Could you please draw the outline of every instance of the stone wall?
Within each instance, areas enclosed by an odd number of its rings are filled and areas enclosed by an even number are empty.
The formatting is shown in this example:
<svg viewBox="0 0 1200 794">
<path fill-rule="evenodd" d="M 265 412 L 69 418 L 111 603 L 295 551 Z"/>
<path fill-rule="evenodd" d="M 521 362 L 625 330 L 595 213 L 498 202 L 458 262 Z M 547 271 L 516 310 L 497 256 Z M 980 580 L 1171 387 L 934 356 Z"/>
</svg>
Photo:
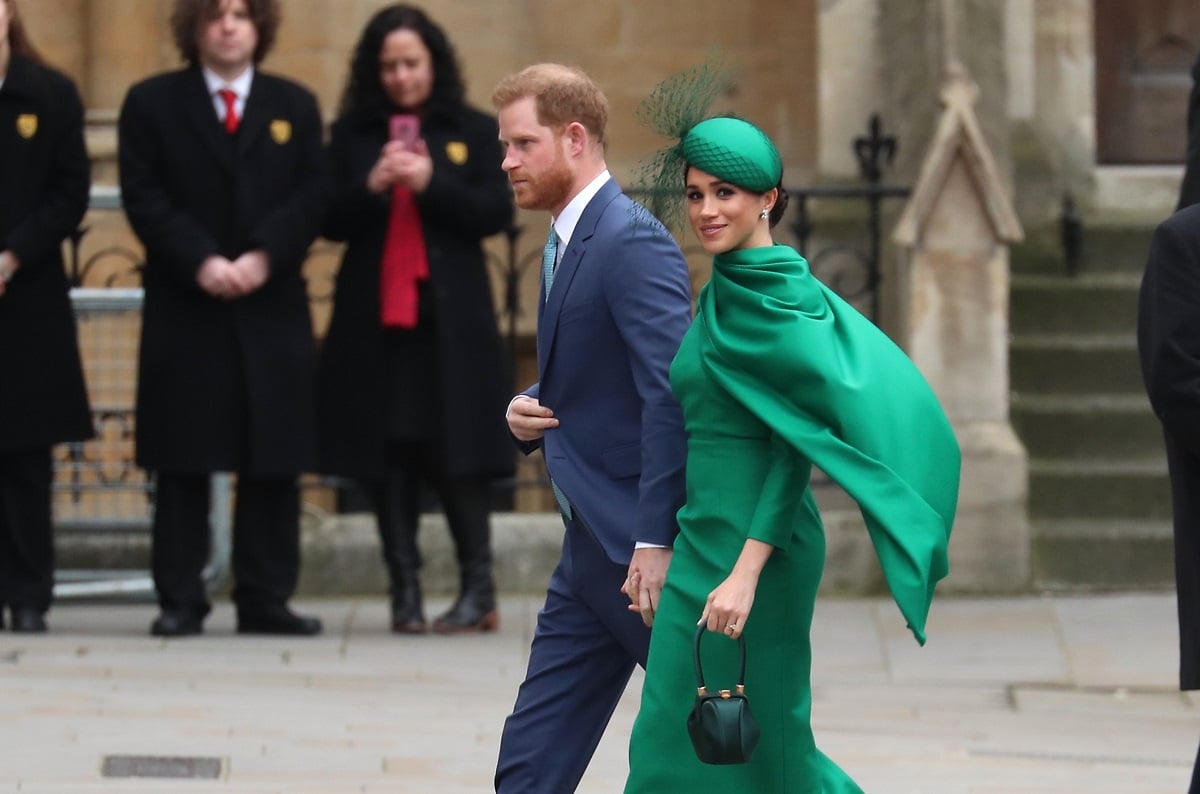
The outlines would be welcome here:
<svg viewBox="0 0 1200 794">
<path fill-rule="evenodd" d="M 811 173 L 816 151 L 815 1 L 748 0 L 731 13 L 728 4 L 663 0 L 655 3 L 619 2 L 578 5 L 546 0 L 450 0 L 426 6 L 430 14 L 445 28 L 457 47 L 473 103 L 488 109 L 491 89 L 500 76 L 537 60 L 559 60 L 583 67 L 604 87 L 613 105 L 611 163 L 622 173 L 658 143 L 633 117 L 637 102 L 665 75 L 703 60 L 710 48 L 719 47 L 740 70 L 741 78 L 722 110 L 733 110 L 757 121 L 776 139 L 786 160 L 796 173 Z M 131 82 L 179 63 L 166 31 L 171 3 L 159 0 L 26 0 L 21 9 L 30 35 L 48 57 L 78 81 L 90 111 L 103 118 L 114 113 Z M 293 77 L 315 90 L 327 119 L 335 112 L 352 47 L 370 14 L 386 4 L 377 0 L 281 0 L 284 21 L 275 51 L 267 58 L 266 68 Z"/>
<path fill-rule="evenodd" d="M 580 5 L 542 0 L 447 0 L 426 7 L 454 40 L 467 82 L 470 102 L 489 110 L 491 89 L 501 76 L 535 61 L 556 60 L 577 65 L 589 72 L 605 90 L 611 102 L 609 163 L 618 178 L 627 182 L 636 164 L 663 143 L 635 118 L 637 104 L 664 76 L 700 62 L 716 47 L 740 75 L 735 86 L 713 111 L 732 111 L 758 122 L 778 143 L 791 180 L 810 180 L 817 168 L 816 0 L 749 0 L 731 14 L 728 5 L 667 0 L 655 3 L 619 2 Z M 180 64 L 167 30 L 171 3 L 157 0 L 26 0 L 21 9 L 31 36 L 47 57 L 77 79 L 90 115 L 89 145 L 95 163 L 94 181 L 103 186 L 116 184 L 114 119 L 130 84 L 154 72 Z M 298 80 L 315 91 L 327 120 L 335 114 L 353 46 L 368 18 L 385 3 L 378 0 L 280 0 L 284 19 L 277 45 L 263 67 Z M 100 213 L 88 219 L 92 229 L 84 243 L 84 257 L 115 244 L 137 250 L 119 213 Z M 537 268 L 526 268 L 520 286 L 523 306 L 532 306 L 537 293 Z M 317 282 L 326 284 L 337 257 L 325 251 L 308 271 Z M 542 228 L 548 221 L 541 213 L 521 213 L 516 222 L 525 229 Z M 490 245 L 499 274 L 508 254 L 506 241 L 498 239 Z M 526 311 L 517 320 L 521 336 L 532 334 L 536 312 Z M 540 248 L 541 233 L 529 233 L 519 248 L 521 255 Z M 319 329 L 324 327 L 325 311 L 319 304 L 313 311 Z"/>
</svg>

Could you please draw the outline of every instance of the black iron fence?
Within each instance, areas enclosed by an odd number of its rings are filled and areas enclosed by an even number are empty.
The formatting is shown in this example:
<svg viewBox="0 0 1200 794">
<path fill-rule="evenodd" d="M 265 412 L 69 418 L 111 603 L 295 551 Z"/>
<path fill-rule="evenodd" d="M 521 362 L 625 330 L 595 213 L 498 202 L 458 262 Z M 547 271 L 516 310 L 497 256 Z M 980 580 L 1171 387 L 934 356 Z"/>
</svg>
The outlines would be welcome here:
<svg viewBox="0 0 1200 794">
<path fill-rule="evenodd" d="M 884 177 L 897 151 L 897 139 L 885 134 L 878 114 L 869 119 L 867 133 L 851 141 L 862 181 L 853 185 L 787 186 L 790 201 L 785 223 L 775 231 L 781 242 L 793 244 L 808 260 L 815 275 L 877 322 L 879 317 L 884 249 L 883 202 L 908 196 L 909 188 L 885 184 Z M 488 263 L 499 281 L 498 319 L 506 344 L 509 372 L 515 376 L 520 357 L 533 354 L 532 340 L 521 328 L 527 312 L 533 314 L 537 308 L 524 305 L 525 296 L 537 295 L 526 283 L 535 279 L 541 258 L 544 227 L 528 233 L 526 227 L 514 224 L 504 231 L 502 238 L 488 245 Z M 140 286 L 143 257 L 140 251 L 120 243 L 86 252 L 87 227 L 81 227 L 71 238 L 68 266 L 71 285 L 106 288 Z M 822 227 L 813 206 L 827 202 L 859 207 L 840 216 L 852 218 L 850 227 L 840 221 L 832 232 Z M 309 298 L 315 307 L 333 302 L 333 271 L 309 278 Z M 500 503 L 512 505 L 514 493 L 524 488 L 545 488 L 544 477 L 537 473 L 502 484 Z M 91 209 L 117 211 L 121 209 L 120 193 L 113 188 L 93 190 Z M 110 405 L 102 418 L 106 427 L 116 421 L 124 437 L 131 437 L 132 404 L 128 416 L 114 414 Z M 320 240 L 309 254 L 336 255 L 339 246 Z M 687 255 L 703 253 L 685 230 L 682 243 Z M 85 456 L 88 451 L 78 447 L 66 453 L 74 457 Z M 134 467 L 131 458 L 111 465 Z"/>
</svg>

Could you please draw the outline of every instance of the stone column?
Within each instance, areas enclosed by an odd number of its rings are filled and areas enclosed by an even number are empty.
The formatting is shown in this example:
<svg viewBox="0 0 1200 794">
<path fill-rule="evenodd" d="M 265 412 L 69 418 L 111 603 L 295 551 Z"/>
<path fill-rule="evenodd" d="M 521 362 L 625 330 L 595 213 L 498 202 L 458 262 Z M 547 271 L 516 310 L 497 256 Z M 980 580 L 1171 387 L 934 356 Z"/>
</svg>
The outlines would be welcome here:
<svg viewBox="0 0 1200 794">
<path fill-rule="evenodd" d="M 959 507 L 950 545 L 951 573 L 946 586 L 958 590 L 1017 590 L 1027 585 L 1030 574 L 1030 533 L 1027 515 L 1028 457 L 1009 421 L 1008 332 L 1009 246 L 1024 235 L 974 110 L 980 92 L 961 66 L 951 63 L 941 95 L 942 111 L 909 201 L 893 235 L 902 250 L 901 281 L 902 330 L 897 338 L 934 388 L 954 426 L 963 454 Z"/>
<path fill-rule="evenodd" d="M 86 0 L 85 44 L 86 60 L 85 90 L 89 108 L 101 111 L 116 111 L 130 85 L 177 61 L 168 28 L 170 4 L 140 0 Z"/>
<path fill-rule="evenodd" d="M 99 185 L 111 185 L 116 183 L 116 117 L 121 103 L 130 85 L 176 62 L 175 50 L 167 27 L 171 4 L 138 0 L 82 0 L 84 70 L 81 89 L 84 93 L 89 118 L 88 143 L 93 162 L 93 182 Z"/>
<path fill-rule="evenodd" d="M 1006 185 L 1010 178 L 1008 135 L 1008 110 L 1006 53 L 1006 3 L 989 0 L 906 0 L 879 4 L 878 29 L 885 119 L 899 141 L 895 174 L 898 181 L 906 184 L 918 173 L 923 143 L 928 140 L 938 122 L 936 105 L 927 100 L 936 93 L 946 74 L 946 64 L 960 61 L 981 85 L 980 101 L 975 110 Z"/>
</svg>

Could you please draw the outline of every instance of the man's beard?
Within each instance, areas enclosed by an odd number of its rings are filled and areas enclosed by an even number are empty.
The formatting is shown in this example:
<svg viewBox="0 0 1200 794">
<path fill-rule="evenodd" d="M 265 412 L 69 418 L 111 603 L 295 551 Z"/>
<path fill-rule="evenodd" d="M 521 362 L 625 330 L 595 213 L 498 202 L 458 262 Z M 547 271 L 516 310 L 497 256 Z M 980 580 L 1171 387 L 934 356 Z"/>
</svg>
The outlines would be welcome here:
<svg viewBox="0 0 1200 794">
<path fill-rule="evenodd" d="M 517 202 L 520 208 L 530 210 L 550 210 L 564 205 L 569 197 L 574 177 L 560 148 L 554 161 L 549 168 L 535 179 L 531 175 L 526 183 L 527 192 L 524 197 L 517 195 Z"/>
</svg>

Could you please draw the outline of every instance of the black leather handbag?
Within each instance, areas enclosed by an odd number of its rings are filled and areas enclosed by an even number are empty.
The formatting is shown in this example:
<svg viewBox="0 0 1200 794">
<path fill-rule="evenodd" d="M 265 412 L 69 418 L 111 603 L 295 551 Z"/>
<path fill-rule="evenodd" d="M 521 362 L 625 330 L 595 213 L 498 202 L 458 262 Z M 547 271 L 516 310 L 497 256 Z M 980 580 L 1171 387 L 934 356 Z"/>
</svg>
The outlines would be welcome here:
<svg viewBox="0 0 1200 794">
<path fill-rule="evenodd" d="M 705 763 L 717 765 L 739 764 L 749 761 L 759 739 L 760 729 L 750 709 L 744 686 L 746 657 L 744 637 L 739 637 L 740 667 L 735 690 L 722 689 L 715 694 L 708 694 L 702 669 L 700 650 L 702 637 L 707 632 L 706 625 L 700 625 L 696 632 L 694 644 L 694 661 L 698 687 L 696 699 L 687 721 L 688 732 L 698 758 Z"/>
</svg>

